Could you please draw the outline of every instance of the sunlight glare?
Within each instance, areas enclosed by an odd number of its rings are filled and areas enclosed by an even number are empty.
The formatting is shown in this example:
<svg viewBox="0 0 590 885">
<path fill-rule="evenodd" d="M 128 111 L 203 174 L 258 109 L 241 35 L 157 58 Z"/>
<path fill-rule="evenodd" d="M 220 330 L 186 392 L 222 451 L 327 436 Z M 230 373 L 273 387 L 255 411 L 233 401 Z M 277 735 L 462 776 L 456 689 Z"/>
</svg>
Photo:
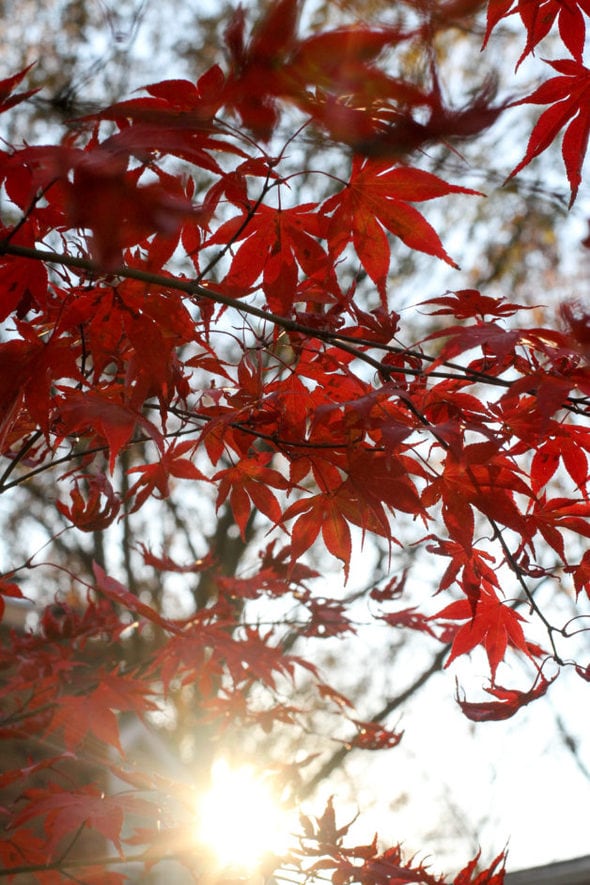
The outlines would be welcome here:
<svg viewBox="0 0 590 885">
<path fill-rule="evenodd" d="M 221 868 L 236 868 L 245 872 L 252 872 L 268 854 L 282 855 L 287 849 L 289 825 L 287 815 L 267 785 L 250 765 L 245 765 L 233 768 L 225 759 L 221 758 L 213 763 L 210 789 L 202 798 L 198 805 L 197 837 L 199 842 L 207 846 L 216 865 Z"/>
</svg>

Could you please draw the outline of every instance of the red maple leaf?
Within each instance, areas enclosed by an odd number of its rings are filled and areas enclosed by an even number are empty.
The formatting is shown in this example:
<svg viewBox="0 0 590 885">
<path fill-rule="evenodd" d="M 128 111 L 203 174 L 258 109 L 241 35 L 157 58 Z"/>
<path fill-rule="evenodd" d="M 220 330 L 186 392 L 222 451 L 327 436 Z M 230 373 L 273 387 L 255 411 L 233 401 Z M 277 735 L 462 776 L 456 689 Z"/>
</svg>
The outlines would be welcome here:
<svg viewBox="0 0 590 885">
<path fill-rule="evenodd" d="M 60 698 L 58 708 L 51 722 L 49 732 L 62 731 L 64 744 L 69 751 L 76 751 L 87 739 L 91 735 L 106 746 L 116 748 L 122 756 L 123 751 L 120 741 L 118 717 L 112 709 L 103 702 L 101 687 L 83 696 L 68 695 Z"/>
<path fill-rule="evenodd" d="M 585 40 L 585 23 L 584 14 L 590 15 L 590 0 L 489 0 L 486 32 L 483 45 L 485 47 L 493 30 L 501 19 L 513 14 L 518 14 L 526 30 L 527 37 L 526 44 L 517 64 L 517 68 L 527 55 L 534 53 L 535 48 L 550 31 L 557 19 L 561 40 L 577 61 L 581 61 Z"/>
<path fill-rule="evenodd" d="M 377 722 L 370 722 L 355 720 L 351 720 L 357 728 L 357 733 L 350 741 L 346 741 L 348 746 L 365 750 L 375 750 L 388 749 L 397 746 L 400 742 L 404 733 L 394 731 Z"/>
<path fill-rule="evenodd" d="M 4 322 L 13 312 L 20 320 L 31 310 L 42 309 L 46 306 L 48 277 L 46 266 L 41 263 L 5 255 L 0 262 L 0 322 Z M 1 233 L 10 236 L 13 243 L 30 247 L 35 245 L 34 233 L 27 227 L 14 233 L 4 228 Z"/>
<path fill-rule="evenodd" d="M 562 154 L 570 189 L 570 208 L 576 198 L 581 179 L 582 168 L 587 148 L 590 131 L 590 70 L 579 61 L 567 59 L 546 62 L 560 74 L 544 83 L 530 95 L 514 103 L 514 106 L 527 103 L 551 105 L 540 116 L 530 136 L 525 155 L 518 165 L 510 173 L 509 178 L 517 174 L 536 157 L 547 149 L 560 132 L 565 127 L 562 143 Z"/>
<path fill-rule="evenodd" d="M 170 555 L 164 554 L 157 556 L 144 544 L 140 542 L 138 548 L 141 553 L 145 564 L 150 566 L 160 572 L 168 571 L 172 572 L 189 574 L 190 573 L 197 573 L 211 568 L 214 562 L 213 557 L 209 554 L 199 559 L 185 565 L 177 563 Z"/>
<path fill-rule="evenodd" d="M 475 858 L 466 865 L 457 875 L 453 881 L 453 885 L 503 885 L 505 878 L 505 872 L 504 868 L 507 855 L 503 852 L 496 856 L 489 866 L 485 870 L 481 870 L 479 863 L 481 852 L 478 852 Z"/>
<path fill-rule="evenodd" d="M 565 572 L 573 575 L 574 586 L 577 597 L 584 590 L 590 599 L 590 551 L 586 550 L 581 560 L 577 565 L 570 564 L 565 568 Z"/>
<path fill-rule="evenodd" d="M 352 545 L 350 527 L 343 514 L 342 500 L 336 495 L 317 494 L 309 496 L 293 503 L 283 515 L 281 520 L 285 522 L 292 518 L 297 517 L 291 531 L 291 552 L 294 562 L 312 545 L 320 532 L 328 551 L 343 562 L 346 576 L 348 574 Z"/>
<path fill-rule="evenodd" d="M 188 452 L 194 452 L 195 445 L 193 441 L 185 441 L 180 443 L 175 442 L 164 452 L 156 463 L 139 465 L 128 470 L 129 474 L 138 473 L 139 477 L 127 493 L 129 498 L 136 497 L 131 511 L 139 509 L 151 494 L 158 492 L 157 497 L 164 498 L 168 497 L 170 493 L 170 478 L 174 477 L 193 480 L 208 481 L 207 477 L 199 470 L 190 458 L 184 457 Z"/>
<path fill-rule="evenodd" d="M 8 574 L 0 577 L 0 622 L 2 619 L 5 608 L 4 597 L 19 598 L 24 598 L 21 590 L 17 584 L 7 579 L 11 577 L 11 574 Z"/>
<path fill-rule="evenodd" d="M 27 822 L 39 818 L 45 818 L 44 826 L 48 839 L 47 850 L 50 855 L 63 838 L 70 838 L 84 825 L 94 829 L 114 845 L 117 851 L 122 855 L 120 835 L 123 824 L 125 812 L 152 816 L 157 814 L 155 806 L 147 800 L 132 795 L 107 796 L 97 787 L 93 785 L 80 786 L 75 792 L 68 792 L 53 783 L 46 788 L 33 788 L 26 792 L 26 806 L 14 817 L 13 826 L 18 827 Z"/>
<path fill-rule="evenodd" d="M 35 94 L 40 89 L 35 89 L 20 93 L 13 94 L 14 88 L 19 85 L 26 75 L 34 65 L 32 63 L 18 73 L 11 76 L 0 81 L 0 113 L 5 111 Z"/>
<path fill-rule="evenodd" d="M 351 175 L 346 187 L 325 202 L 323 208 L 326 213 L 331 213 L 328 235 L 329 250 L 334 261 L 351 242 L 363 266 L 378 288 L 382 299 L 385 304 L 385 286 L 389 267 L 391 250 L 385 230 L 399 238 L 410 248 L 438 257 L 453 266 L 457 266 L 446 252 L 435 230 L 411 204 L 455 193 L 478 194 L 475 190 L 449 184 L 431 173 L 406 167 L 392 166 L 392 162 L 354 157 Z"/>
<path fill-rule="evenodd" d="M 547 680 L 541 673 L 531 689 L 526 692 L 504 688 L 500 686 L 492 686 L 485 688 L 486 692 L 496 698 L 495 701 L 471 702 L 460 698 L 457 693 L 456 699 L 466 717 L 476 722 L 489 721 L 501 721 L 512 717 L 518 710 L 544 695 L 556 677 Z"/>
<path fill-rule="evenodd" d="M 230 60 L 231 70 L 224 92 L 224 102 L 238 113 L 244 125 L 261 138 L 268 141 L 278 121 L 279 115 L 275 97 L 287 91 L 287 79 L 284 74 L 286 62 L 297 41 L 296 34 L 299 0 L 275 0 L 266 6 L 265 12 L 254 28 L 248 42 L 245 31 L 246 20 L 242 7 L 238 7 L 225 31 L 225 41 Z"/>
<path fill-rule="evenodd" d="M 484 582 L 478 600 L 466 599 L 453 602 L 434 615 L 433 619 L 454 621 L 467 620 L 468 622 L 458 629 L 454 638 L 449 658 L 446 663 L 446 668 L 459 656 L 470 652 L 479 645 L 484 646 L 489 662 L 493 681 L 498 665 L 503 659 L 509 645 L 520 650 L 528 657 L 532 656 L 521 626 L 524 618 L 512 608 L 501 601 L 491 587 Z"/>
<path fill-rule="evenodd" d="M 0 406 L 4 415 L 5 427 L 17 416 L 19 407 L 25 405 L 32 419 L 44 432 L 48 432 L 55 399 L 55 383 L 64 379 L 80 380 L 81 376 L 77 358 L 78 347 L 70 340 L 54 334 L 45 339 L 29 324 L 23 322 L 17 326 L 23 337 L 0 343 Z"/>
<path fill-rule="evenodd" d="M 171 130 L 183 130 L 187 136 L 197 130 L 205 135 L 212 128 L 210 123 L 219 106 L 225 78 L 219 65 L 214 65 L 200 76 L 196 84 L 182 79 L 168 80 L 142 87 L 151 96 L 120 101 L 97 113 L 83 118 L 85 121 L 98 120 L 112 120 L 127 126 L 129 120 L 134 126 L 133 138 L 140 136 L 144 139 L 153 136 L 166 138 Z M 206 160 L 204 166 L 212 171 L 221 171 L 216 164 L 206 165 Z M 192 140 L 186 137 L 184 142 L 187 149 Z M 201 149 L 208 144 L 201 141 L 199 145 Z M 138 130 L 138 124 L 142 124 L 142 128 Z M 141 143 L 136 143 L 135 147 L 140 147 Z M 229 144 L 226 149 L 232 150 Z M 177 139 L 176 144 L 182 143 Z"/>
<path fill-rule="evenodd" d="M 149 421 L 138 411 L 122 401 L 120 390 L 102 392 L 94 390 L 83 393 L 79 391 L 67 391 L 59 402 L 59 410 L 62 422 L 62 431 L 69 435 L 90 434 L 95 441 L 103 440 L 110 450 L 109 467 L 113 471 L 118 454 L 133 436 L 136 427 L 142 428 L 162 452 L 164 448 L 162 436 L 155 425 Z"/>
<path fill-rule="evenodd" d="M 174 622 L 162 617 L 156 610 L 141 600 L 117 580 L 107 575 L 97 563 L 93 563 L 93 571 L 95 576 L 97 591 L 108 599 L 124 608 L 124 609 L 148 620 L 165 630 L 172 633 L 178 633 L 179 629 Z"/>
<path fill-rule="evenodd" d="M 520 310 L 532 309 L 524 306 L 507 302 L 503 299 L 481 294 L 477 289 L 465 289 L 447 293 L 443 296 L 435 297 L 423 302 L 419 306 L 440 305 L 439 309 L 429 312 L 430 316 L 448 315 L 461 319 L 478 318 L 483 320 L 486 315 L 499 318 L 513 315 Z"/>
<path fill-rule="evenodd" d="M 542 536 L 546 543 L 557 552 L 563 561 L 567 562 L 566 549 L 562 531 L 568 530 L 581 537 L 590 538 L 590 524 L 588 520 L 590 513 L 590 502 L 564 497 L 548 498 L 543 494 L 536 499 L 527 516 L 536 529 Z"/>
<path fill-rule="evenodd" d="M 519 469 L 511 460 L 500 453 L 496 442 L 467 444 L 463 449 L 459 444 L 448 450 L 442 475 L 432 480 L 422 494 L 424 504 L 430 506 L 441 498 L 443 506 L 442 513 L 444 521 L 451 538 L 469 549 L 473 540 L 474 522 L 473 506 L 477 508 L 489 519 L 507 526 L 522 534 L 526 534 L 526 521 L 514 497 L 515 491 L 530 498 L 531 491 L 519 474 Z"/>
<path fill-rule="evenodd" d="M 262 276 L 262 287 L 267 297 L 269 307 L 276 313 L 285 314 L 291 311 L 298 280 L 300 267 L 306 276 L 322 275 L 324 285 L 338 290 L 332 263 L 317 240 L 325 237 L 328 224 L 326 218 L 315 210 L 315 204 L 304 204 L 288 209 L 275 209 L 264 205 L 258 206 L 252 215 L 248 209 L 244 209 L 243 213 L 224 223 L 207 242 L 206 246 L 231 242 L 240 243 L 236 250 L 228 273 L 223 281 L 224 288 L 242 294 L 248 291 Z"/>
<path fill-rule="evenodd" d="M 518 329 L 506 329 L 494 321 L 478 321 L 474 324 L 449 326 L 431 333 L 425 340 L 435 340 L 441 338 L 449 339 L 443 346 L 435 365 L 453 358 L 459 354 L 475 348 L 481 348 L 486 355 L 490 355 L 498 359 L 501 363 L 511 357 L 522 336 Z"/>
<path fill-rule="evenodd" d="M 183 220 L 194 214 L 192 205 L 182 192 L 179 183 L 172 177 L 158 174 L 159 181 L 140 185 L 139 180 L 143 173 L 142 167 L 127 170 L 127 157 L 122 153 L 116 154 L 103 146 L 78 157 L 74 167 L 73 181 L 64 183 L 66 210 L 70 225 L 92 230 L 91 248 L 95 259 L 106 269 L 113 269 L 122 263 L 122 250 L 135 244 L 155 232 L 169 236 L 178 230 Z M 171 190 L 170 181 L 176 186 Z"/>
<path fill-rule="evenodd" d="M 390 612 L 379 616 L 381 620 L 385 621 L 388 625 L 396 627 L 402 627 L 427 633 L 434 637 L 435 635 L 431 625 L 429 617 L 419 612 L 416 606 L 394 612 Z"/>
<path fill-rule="evenodd" d="M 100 473 L 95 475 L 87 475 L 76 477 L 74 481 L 74 487 L 70 493 L 72 504 L 68 506 L 59 501 L 55 502 L 58 510 L 78 528 L 85 532 L 99 531 L 110 525 L 117 515 L 120 507 L 120 502 L 113 489 L 107 477 Z M 79 488 L 82 481 L 86 487 L 86 496 L 85 498 Z"/>
<path fill-rule="evenodd" d="M 395 97 L 399 100 L 424 102 L 424 94 L 420 89 L 401 80 L 389 77 L 370 64 L 389 46 L 398 44 L 409 37 L 412 32 L 403 32 L 396 28 L 360 27 L 357 23 L 312 35 L 299 42 L 292 56 L 288 73 L 301 83 L 308 83 L 334 94 L 346 95 L 363 93 L 367 96 Z"/>
<path fill-rule="evenodd" d="M 281 520 L 282 510 L 271 488 L 286 490 L 291 484 L 276 469 L 264 466 L 264 458 L 243 458 L 235 466 L 219 471 L 212 480 L 219 483 L 217 507 L 221 506 L 228 496 L 236 522 L 243 538 L 245 537 L 246 527 L 253 505 L 270 519 L 275 524 Z"/>
</svg>

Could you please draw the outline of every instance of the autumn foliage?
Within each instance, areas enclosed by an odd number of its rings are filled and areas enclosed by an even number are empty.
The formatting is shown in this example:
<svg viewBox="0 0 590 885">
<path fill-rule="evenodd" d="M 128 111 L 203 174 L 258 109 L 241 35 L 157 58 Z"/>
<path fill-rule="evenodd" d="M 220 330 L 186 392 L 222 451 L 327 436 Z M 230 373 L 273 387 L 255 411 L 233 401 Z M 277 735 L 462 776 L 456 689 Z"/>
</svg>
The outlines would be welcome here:
<svg viewBox="0 0 590 885">
<path fill-rule="evenodd" d="M 400 316 L 388 285 L 393 243 L 456 266 L 427 214 L 431 200 L 481 200 L 479 192 L 419 168 L 423 149 L 442 143 L 457 146 L 489 128 L 510 107 L 543 106 L 513 177 L 559 138 L 572 204 L 577 197 L 590 127 L 590 72 L 582 63 L 587 0 L 489 0 L 485 43 L 504 20 L 522 27 L 522 63 L 548 33 L 558 34 L 569 57 L 546 61 L 548 78 L 530 94 L 501 102 L 487 83 L 460 109 L 446 104 L 431 48 L 438 21 L 428 4 L 416 4 L 408 30 L 357 25 L 301 35 L 298 0 L 276 0 L 256 23 L 238 8 L 225 30 L 225 62 L 211 66 L 197 81 L 163 80 L 135 96 L 78 120 L 56 144 L 5 144 L 0 154 L 3 211 L 0 234 L 0 414 L 3 493 L 43 473 L 52 477 L 56 510 L 81 532 L 99 533 L 184 484 L 187 495 L 212 494 L 218 509 L 228 505 L 244 540 L 255 517 L 270 533 L 249 576 L 216 573 L 215 551 L 190 564 L 142 544 L 144 565 L 163 573 L 211 572 L 218 593 L 183 619 L 157 608 L 95 563 L 93 582 L 71 575 L 77 601 L 58 599 L 43 609 L 37 628 L 2 634 L 0 742 L 35 741 L 40 753 L 2 774 L 0 875 L 24 873 L 41 883 L 76 881 L 122 882 L 129 859 L 148 868 L 171 855 L 200 877 L 200 857 L 183 836 L 187 824 L 162 820 L 162 796 L 191 807 L 190 789 L 128 763 L 121 740 L 121 718 L 145 718 L 181 686 L 195 685 L 202 721 L 220 730 L 231 719 L 250 729 L 299 728 L 304 712 L 281 686 L 311 678 L 317 698 L 348 720 L 352 744 L 372 749 L 394 747 L 401 736 L 377 723 L 365 723 L 304 656 L 290 652 L 280 631 L 241 619 L 249 600 L 284 599 L 304 612 L 293 628 L 299 637 L 332 637 L 355 632 L 346 604 L 310 591 L 317 572 L 305 557 L 313 547 L 339 563 L 347 580 L 356 544 L 374 535 L 394 549 L 410 544 L 427 551 L 438 573 L 435 611 L 406 605 L 401 575 L 371 589 L 373 616 L 392 630 L 419 630 L 435 645 L 449 648 L 445 666 L 481 647 L 490 675 L 480 700 L 456 694 L 465 715 L 475 721 L 505 719 L 546 694 L 564 667 L 587 679 L 588 662 L 571 659 L 567 640 L 578 627 L 554 622 L 537 601 L 536 585 L 568 580 L 579 598 L 590 596 L 588 451 L 590 312 L 582 302 L 563 305 L 561 326 L 537 327 L 520 305 L 468 288 L 443 293 L 420 304 L 420 325 Z M 297 847 L 276 865 L 331 877 L 333 884 L 448 883 L 396 848 L 351 845 L 330 804 L 316 819 L 304 817 Z M 285 159 L 306 137 L 338 153 L 342 162 L 326 197 L 292 200 Z M 422 44 L 428 72 L 421 83 L 388 73 L 381 59 L 411 42 Z M 34 99 L 24 70 L 0 82 L 0 111 Z M 502 883 L 502 857 L 483 873 L 472 860 L 453 880 L 456 885 Z M 126 786 L 105 794 L 81 764 L 91 750 L 94 763 Z M 0 602 L 21 597 L 20 575 L 30 564 L 16 563 L 0 582 Z M 92 832 L 101 847 L 81 861 L 75 843 Z M 487 4 L 447 3 L 449 15 L 470 15 Z M 287 120 L 292 138 L 277 151 L 273 136 Z M 143 656 L 127 653 L 136 638 L 146 637 Z M 372 301 L 356 292 L 363 277 L 369 280 Z M 510 672 L 503 664 L 518 657 L 525 665 Z"/>
</svg>

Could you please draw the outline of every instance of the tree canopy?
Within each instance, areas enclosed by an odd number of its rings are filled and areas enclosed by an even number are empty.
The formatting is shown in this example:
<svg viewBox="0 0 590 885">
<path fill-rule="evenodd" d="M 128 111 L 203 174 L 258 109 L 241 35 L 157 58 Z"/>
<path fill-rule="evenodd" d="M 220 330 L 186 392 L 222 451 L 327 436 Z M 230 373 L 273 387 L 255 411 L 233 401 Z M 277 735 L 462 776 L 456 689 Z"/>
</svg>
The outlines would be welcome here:
<svg viewBox="0 0 590 885">
<path fill-rule="evenodd" d="M 102 107 L 67 105 L 75 115 L 49 140 L 20 131 L 40 97 L 30 65 L 0 81 L 0 111 L 13 123 L 0 155 L 2 210 L 0 236 L 0 485 L 8 521 L 21 526 L 0 578 L 2 740 L 0 878 L 117 883 L 146 875 L 170 858 L 195 879 L 223 878 L 193 833 L 202 784 L 138 762 L 127 746 L 133 722 L 198 741 L 204 780 L 217 747 L 288 747 L 286 758 L 269 755 L 268 779 L 294 809 L 350 750 L 392 750 L 403 738 L 389 718 L 400 698 L 360 712 L 321 662 L 321 649 L 347 642 L 353 662 L 361 622 L 379 626 L 387 637 L 419 634 L 433 651 L 430 668 L 415 673 L 415 684 L 471 654 L 488 675 L 478 691 L 457 680 L 456 703 L 473 723 L 506 720 L 547 696 L 563 672 L 590 682 L 585 632 L 590 590 L 588 451 L 590 311 L 582 295 L 563 298 L 555 311 L 543 309 L 524 272 L 516 295 L 497 291 L 502 274 L 489 266 L 490 291 L 463 278 L 443 216 L 484 199 L 486 169 L 474 170 L 479 145 L 508 118 L 529 131 L 504 179 L 506 194 L 559 143 L 569 211 L 583 201 L 583 164 L 588 140 L 590 71 L 583 65 L 587 0 L 408 1 L 387 19 L 305 18 L 300 0 L 273 0 L 252 13 L 238 7 L 227 15 L 218 54 L 196 79 L 165 79 Z M 401 845 L 355 844 L 335 801 L 301 816 L 289 846 L 264 858 L 264 876 L 382 885 L 406 882 L 501 885 L 504 854 L 482 869 L 478 856 L 450 878 L 433 873 L 423 857 L 405 857 Z M 525 94 L 509 95 L 490 77 L 447 82 L 451 30 L 490 53 L 502 28 L 519 42 L 516 65 L 545 75 Z M 436 282 L 438 265 L 453 269 L 454 289 L 414 292 L 411 304 L 396 301 L 396 282 L 418 258 Z M 327 721 L 339 749 L 325 757 L 313 749 Z M 413 559 L 422 562 L 430 593 L 410 592 Z M 7 616 L 30 602 L 39 616 L 15 627 Z M 539 62 L 533 57 L 545 40 L 562 55 Z"/>
</svg>

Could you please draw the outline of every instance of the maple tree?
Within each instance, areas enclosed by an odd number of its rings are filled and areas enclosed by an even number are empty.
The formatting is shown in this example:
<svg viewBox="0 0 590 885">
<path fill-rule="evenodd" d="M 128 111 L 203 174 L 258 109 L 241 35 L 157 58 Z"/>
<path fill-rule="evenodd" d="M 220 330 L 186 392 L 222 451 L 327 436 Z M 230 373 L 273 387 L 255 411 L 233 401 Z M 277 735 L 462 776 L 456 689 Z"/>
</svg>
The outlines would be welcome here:
<svg viewBox="0 0 590 885">
<path fill-rule="evenodd" d="M 357 539 L 377 538 L 392 560 L 396 547 L 421 547 L 438 562 L 437 610 L 405 604 L 405 578 L 398 574 L 367 589 L 371 616 L 389 629 L 419 631 L 441 651 L 447 665 L 481 647 L 490 673 L 480 701 L 457 689 L 457 703 L 471 721 L 503 720 L 544 696 L 565 668 L 588 680 L 588 664 L 568 651 L 581 623 L 562 623 L 538 601 L 537 586 L 568 581 L 581 604 L 590 594 L 590 567 L 581 541 L 590 536 L 588 487 L 590 313 L 580 300 L 562 305 L 560 325 L 534 325 L 525 306 L 465 286 L 420 302 L 421 329 L 402 319 L 388 285 L 394 243 L 457 267 L 427 215 L 431 200 L 480 198 L 480 192 L 419 167 L 423 152 L 441 143 L 458 150 L 511 109 L 545 104 L 511 179 L 560 137 L 571 206 L 578 195 L 590 127 L 583 47 L 586 2 L 478 2 L 413 5 L 406 27 L 352 24 L 305 34 L 298 27 L 298 0 L 275 0 L 254 23 L 238 7 L 224 31 L 226 62 L 212 65 L 196 80 L 153 82 L 144 93 L 82 116 L 55 144 L 14 143 L 0 152 L 3 211 L 0 231 L 1 491 L 18 490 L 42 475 L 51 479 L 56 514 L 76 531 L 103 535 L 141 510 L 153 514 L 181 486 L 185 495 L 210 496 L 218 513 L 228 513 L 242 543 L 260 529 L 260 548 L 246 575 L 232 573 L 214 548 L 181 562 L 162 539 L 136 547 L 144 567 L 162 575 L 200 575 L 209 587 L 180 617 L 94 562 L 89 577 L 59 561 L 58 532 L 52 567 L 68 575 L 72 594 L 46 604 L 35 630 L 5 632 L 0 653 L 2 709 L 0 737 L 6 748 L 23 739 L 36 748 L 23 764 L 2 772 L 0 876 L 29 875 L 36 881 L 125 881 L 127 863 L 150 867 L 173 856 L 197 877 L 206 873 L 190 836 L 193 789 L 132 764 L 121 736 L 124 717 L 145 720 L 190 688 L 198 698 L 198 721 L 210 731 L 238 723 L 246 732 L 305 729 L 308 702 L 298 701 L 297 684 L 306 679 L 313 705 L 332 708 L 348 728 L 347 746 L 370 750 L 396 747 L 402 735 L 374 719 L 365 722 L 294 642 L 355 634 L 354 616 L 341 595 L 327 596 L 311 552 L 323 550 L 349 580 Z M 460 19 L 487 10 L 486 46 L 502 21 L 517 17 L 524 29 L 522 65 L 552 28 L 572 58 L 547 61 L 553 75 L 524 97 L 496 100 L 487 84 L 458 110 L 443 95 L 433 47 L 443 11 Z M 499 885 L 504 878 L 502 854 L 484 871 L 475 859 L 451 880 L 435 875 L 421 861 L 404 859 L 400 846 L 352 845 L 330 802 L 315 818 L 303 814 L 297 842 L 274 866 L 309 877 L 329 875 L 336 885 L 414 882 Z M 294 167 L 290 157 L 309 136 L 340 154 L 339 172 Z M 0 581 L 0 609 L 30 591 L 35 556 L 12 564 Z M 0 81 L 0 112 L 34 99 L 26 68 Z M 383 59 L 410 46 L 422 52 L 426 71 L 421 81 L 390 72 Z M 247 615 L 252 602 L 297 612 L 269 623 Z M 104 791 L 84 765 L 88 759 L 126 787 Z M 292 184 L 297 177 L 322 181 L 300 201 Z M 162 806 L 173 799 L 183 813 L 163 815 Z M 278 777 L 294 777 L 293 766 L 278 767 Z M 520 660 L 521 682 L 507 664 Z M 290 134 L 277 146 L 282 125 Z"/>
</svg>

